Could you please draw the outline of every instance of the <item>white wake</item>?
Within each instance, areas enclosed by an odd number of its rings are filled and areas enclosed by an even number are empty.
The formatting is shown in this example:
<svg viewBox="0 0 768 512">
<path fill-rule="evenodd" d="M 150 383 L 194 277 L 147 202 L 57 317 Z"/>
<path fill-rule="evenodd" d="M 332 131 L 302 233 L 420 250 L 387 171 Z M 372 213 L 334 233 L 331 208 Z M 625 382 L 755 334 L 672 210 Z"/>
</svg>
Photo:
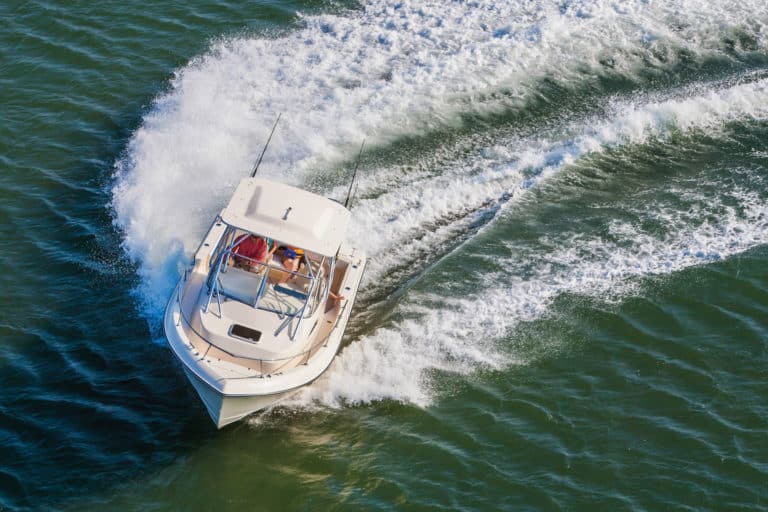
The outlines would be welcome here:
<svg viewBox="0 0 768 512">
<path fill-rule="evenodd" d="M 143 315 L 156 324 L 180 269 L 241 178 L 248 173 L 278 112 L 284 115 L 261 172 L 269 178 L 301 185 L 351 159 L 363 137 L 384 150 L 394 139 L 459 125 L 463 115 L 522 108 L 545 77 L 566 85 L 590 80 L 610 63 L 611 72 L 632 78 L 649 66 L 675 66 L 676 51 L 697 58 L 724 54 L 723 39 L 751 39 L 753 47 L 735 50 L 765 52 L 768 9 L 763 1 L 725 2 L 683 1 L 460 2 L 371 0 L 354 13 L 302 17 L 304 28 L 278 38 L 244 37 L 213 42 L 209 51 L 177 71 L 168 92 L 157 98 L 116 165 L 113 206 L 127 254 L 138 266 L 141 281 L 136 293 Z M 721 204 L 720 222 L 690 228 L 674 211 L 669 214 L 670 235 L 660 239 L 618 222 L 610 228 L 624 243 L 616 247 L 603 240 L 583 240 L 575 233 L 558 251 L 534 255 L 546 263 L 538 274 L 515 277 L 513 261 L 503 275 L 488 275 L 476 296 L 455 297 L 411 291 L 395 307 L 404 320 L 373 327 L 373 331 L 346 348 L 326 376 L 297 400 L 333 404 L 391 398 L 426 405 L 432 398 L 428 370 L 470 371 L 481 366 L 498 367 L 516 362 L 497 342 L 519 322 L 542 317 L 554 298 L 563 293 L 595 294 L 628 287 L 639 277 L 677 270 L 709 260 L 699 254 L 726 257 L 764 242 L 768 234 L 761 202 L 743 189 L 724 193 L 742 207 Z M 730 121 L 767 118 L 768 88 L 767 80 L 754 79 L 742 84 L 707 85 L 687 92 L 685 98 L 614 98 L 606 116 L 569 122 L 537 135 L 503 137 L 427 172 L 404 174 L 400 168 L 377 167 L 362 175 L 350 238 L 374 255 L 366 283 L 374 283 L 400 264 L 449 241 L 467 228 L 474 212 L 505 197 L 518 198 L 571 163 L 607 149 L 692 130 L 714 132 Z M 339 189 L 330 184 L 322 192 L 339 195 Z"/>
<path fill-rule="evenodd" d="M 654 2 L 639 0 L 619 4 L 610 1 L 534 2 L 370 0 L 356 13 L 302 17 L 304 28 L 279 38 L 248 37 L 215 41 L 208 52 L 177 71 L 168 92 L 158 97 L 129 142 L 125 156 L 117 164 L 113 200 L 116 223 L 125 235 L 125 250 L 138 264 L 143 285 L 137 293 L 148 319 L 157 318 L 177 276 L 179 262 L 188 257 L 215 213 L 222 207 L 239 180 L 248 173 L 278 112 L 284 118 L 265 162 L 263 175 L 299 184 L 316 169 L 350 158 L 364 136 L 374 145 L 384 145 L 394 138 L 460 122 L 461 113 L 499 110 L 535 94 L 537 79 L 550 76 L 564 83 L 586 79 L 599 72 L 607 58 L 615 72 L 631 76 L 646 65 L 673 65 L 674 49 L 683 49 L 694 55 L 722 54 L 723 38 L 743 34 L 752 35 L 758 49 L 765 49 L 766 7 L 763 1 L 723 2 L 688 1 Z M 454 199 L 438 200 L 434 209 L 450 207 L 462 198 L 459 192 Z"/>
</svg>

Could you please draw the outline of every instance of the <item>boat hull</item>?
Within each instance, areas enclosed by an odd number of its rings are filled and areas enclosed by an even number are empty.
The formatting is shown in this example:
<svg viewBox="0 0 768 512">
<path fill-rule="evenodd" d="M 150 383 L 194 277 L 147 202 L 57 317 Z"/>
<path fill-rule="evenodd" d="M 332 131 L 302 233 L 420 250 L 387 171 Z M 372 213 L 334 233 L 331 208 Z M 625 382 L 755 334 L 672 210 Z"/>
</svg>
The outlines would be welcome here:
<svg viewBox="0 0 768 512">
<path fill-rule="evenodd" d="M 166 336 L 173 354 L 181 364 L 185 374 L 203 403 L 216 427 L 220 429 L 251 414 L 269 407 L 294 394 L 301 388 L 309 384 L 322 374 L 330 364 L 338 349 L 342 330 L 322 349 L 326 352 L 325 361 L 311 361 L 323 364 L 321 368 L 314 365 L 302 365 L 296 375 L 268 375 L 243 379 L 215 379 L 205 371 L 204 359 L 191 356 L 194 350 L 184 338 L 177 322 L 173 321 L 174 317 L 179 314 L 178 307 L 168 307 L 165 324 Z M 236 393 L 227 393 L 227 389 L 234 389 Z"/>
<path fill-rule="evenodd" d="M 216 427 L 220 428 L 240 420 L 253 413 L 267 408 L 296 393 L 297 389 L 289 390 L 284 392 L 267 395 L 233 396 L 224 395 L 212 388 L 184 365 L 185 373 L 207 410 Z"/>
</svg>

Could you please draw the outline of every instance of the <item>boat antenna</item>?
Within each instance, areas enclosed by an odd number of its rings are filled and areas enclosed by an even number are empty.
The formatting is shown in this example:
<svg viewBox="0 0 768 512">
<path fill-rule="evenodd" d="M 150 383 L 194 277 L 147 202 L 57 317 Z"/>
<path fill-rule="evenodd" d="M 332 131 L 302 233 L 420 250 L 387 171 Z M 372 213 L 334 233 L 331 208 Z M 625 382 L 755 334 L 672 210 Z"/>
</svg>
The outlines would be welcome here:
<svg viewBox="0 0 768 512">
<path fill-rule="evenodd" d="M 355 166 L 352 179 L 349 187 L 347 197 L 343 206 L 347 209 L 350 202 L 352 189 L 354 183 L 361 158 L 365 144 L 365 139 L 363 139 Z"/>
<path fill-rule="evenodd" d="M 254 168 L 251 174 L 251 178 L 255 176 L 261 163 L 265 153 L 271 140 L 277 125 L 281 117 L 282 113 L 279 114 L 273 126 L 269 136 L 266 143 Z"/>
</svg>

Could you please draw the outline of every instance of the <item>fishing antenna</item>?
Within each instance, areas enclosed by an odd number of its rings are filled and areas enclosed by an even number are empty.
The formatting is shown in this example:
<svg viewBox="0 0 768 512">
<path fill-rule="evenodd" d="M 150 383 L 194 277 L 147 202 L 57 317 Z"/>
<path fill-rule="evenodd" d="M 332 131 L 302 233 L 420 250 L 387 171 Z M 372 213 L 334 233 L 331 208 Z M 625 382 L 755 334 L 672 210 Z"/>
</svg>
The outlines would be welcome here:
<svg viewBox="0 0 768 512">
<path fill-rule="evenodd" d="M 280 112 L 274 124 L 266 143 L 254 168 L 251 174 L 251 178 L 255 176 L 261 163 L 265 153 L 271 140 L 277 125 L 280 119 L 282 114 Z"/>
<path fill-rule="evenodd" d="M 363 139 L 357 160 L 355 166 L 352 179 L 349 187 L 347 197 L 344 204 L 344 208 L 348 208 L 351 197 L 352 188 L 354 184 L 357 172 L 365 144 L 365 139 Z"/>
</svg>

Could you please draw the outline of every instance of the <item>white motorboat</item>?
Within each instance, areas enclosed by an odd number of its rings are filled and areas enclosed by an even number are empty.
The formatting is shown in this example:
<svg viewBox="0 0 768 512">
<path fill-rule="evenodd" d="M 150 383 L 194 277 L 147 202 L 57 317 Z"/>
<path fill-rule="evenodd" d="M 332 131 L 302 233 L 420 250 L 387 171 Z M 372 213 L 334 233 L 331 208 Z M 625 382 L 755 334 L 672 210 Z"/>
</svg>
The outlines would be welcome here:
<svg viewBox="0 0 768 512">
<path fill-rule="evenodd" d="M 169 345 L 218 428 L 272 405 L 314 381 L 329 367 L 338 350 L 366 264 L 366 254 L 344 243 L 350 211 L 337 202 L 288 185 L 252 177 L 240 182 L 229 203 L 215 219 L 196 252 L 193 261 L 181 278 L 167 306 L 164 318 L 164 329 Z M 246 243 L 257 255 L 241 250 Z"/>
</svg>

